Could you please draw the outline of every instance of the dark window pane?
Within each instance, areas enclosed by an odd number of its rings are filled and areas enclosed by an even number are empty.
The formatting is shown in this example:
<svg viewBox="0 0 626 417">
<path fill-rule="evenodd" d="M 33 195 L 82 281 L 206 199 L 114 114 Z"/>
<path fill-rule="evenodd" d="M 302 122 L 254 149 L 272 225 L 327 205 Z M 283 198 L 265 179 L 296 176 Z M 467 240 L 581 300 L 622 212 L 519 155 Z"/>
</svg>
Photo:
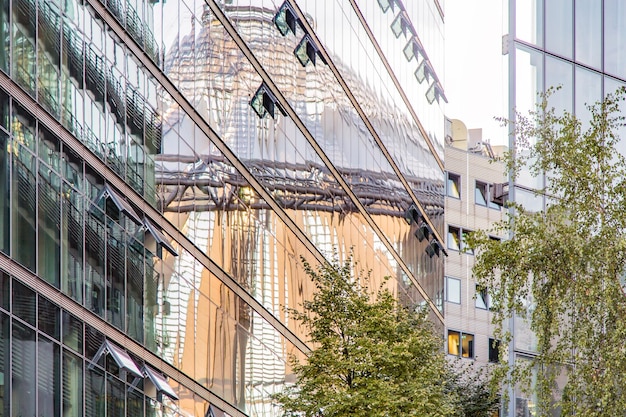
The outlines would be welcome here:
<svg viewBox="0 0 626 417">
<path fill-rule="evenodd" d="M 45 333 L 57 340 L 60 338 L 60 308 L 56 305 L 41 295 L 39 296 L 38 311 L 38 328 Z"/>
<path fill-rule="evenodd" d="M 13 280 L 13 313 L 33 326 L 36 326 L 36 293 L 31 289 L 16 280 Z"/>
<path fill-rule="evenodd" d="M 0 311 L 0 415 L 5 416 L 10 415 L 9 411 L 10 399 L 10 330 L 10 317 Z"/>
<path fill-rule="evenodd" d="M 56 417 L 60 416 L 60 346 L 49 339 L 40 336 L 38 343 L 38 356 L 37 360 L 38 380 L 38 416 L 44 416 Z"/>
<path fill-rule="evenodd" d="M 60 205 L 61 201 L 60 192 L 60 178 L 52 171 L 44 165 L 40 163 L 39 185 L 38 220 L 39 218 L 38 231 L 38 275 L 58 289 L 60 286 L 60 222 L 61 214 Z"/>
<path fill-rule="evenodd" d="M 10 223 L 10 199 L 6 197 L 10 195 L 10 178 L 11 156 L 8 150 L 10 141 L 8 135 L 4 132 L 0 130 L 0 195 L 4 197 L 0 201 L 0 252 L 9 253 Z"/>
<path fill-rule="evenodd" d="M 12 333 L 13 337 L 12 362 L 12 417 L 32 417 L 36 416 L 36 345 L 35 331 L 21 324 L 17 321 L 13 319 L 13 329 Z"/>
<path fill-rule="evenodd" d="M 4 272 L 0 270 L 0 307 L 1 307 L 8 311 L 10 310 L 10 298 L 11 294 L 10 289 L 10 276 Z"/>
</svg>

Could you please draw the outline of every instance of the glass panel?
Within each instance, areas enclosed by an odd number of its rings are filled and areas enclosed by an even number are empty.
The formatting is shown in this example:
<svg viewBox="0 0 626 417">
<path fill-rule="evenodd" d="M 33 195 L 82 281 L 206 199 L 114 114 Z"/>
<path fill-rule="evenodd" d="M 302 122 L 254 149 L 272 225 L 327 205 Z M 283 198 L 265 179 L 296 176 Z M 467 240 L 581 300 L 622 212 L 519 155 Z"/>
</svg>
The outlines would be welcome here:
<svg viewBox="0 0 626 417">
<path fill-rule="evenodd" d="M 474 356 L 474 336 L 470 334 L 462 334 L 462 357 L 467 358 L 473 358 Z"/>
<path fill-rule="evenodd" d="M 487 184 L 476 182 L 475 189 L 475 204 L 486 206 L 487 204 L 488 195 L 487 190 Z"/>
<path fill-rule="evenodd" d="M 0 199 L 0 252 L 9 253 L 10 227 L 10 198 L 6 198 L 6 196 L 10 196 L 10 178 L 11 156 L 9 151 L 10 143 L 8 135 L 4 132 L 0 130 L 0 195 L 5 196 L 5 198 Z"/>
<path fill-rule="evenodd" d="M 36 326 L 36 294 L 37 293 L 20 282 L 14 279 L 13 282 L 13 313 L 25 321 L 33 326 Z"/>
<path fill-rule="evenodd" d="M 10 131 L 9 120 L 10 122 L 10 103 L 9 96 L 5 92 L 0 89 L 0 127 L 4 128 L 6 131 Z M 0 42 L 2 42 L 2 39 L 0 39 Z M 0 49 L 0 55 L 2 52 Z M 0 11 L 1 14 L 1 8 Z"/>
<path fill-rule="evenodd" d="M 104 417 L 106 408 L 105 383 L 105 379 L 104 372 L 97 368 L 89 370 L 86 374 L 85 383 L 85 417 Z"/>
<path fill-rule="evenodd" d="M 9 12 L 10 1 L 3 1 L 0 5 L 0 69 L 8 74 L 10 65 L 10 31 L 9 20 L 10 10 Z"/>
<path fill-rule="evenodd" d="M 452 355 L 456 355 L 458 356 L 460 352 L 460 336 L 459 332 L 449 330 L 448 333 L 448 344 L 447 342 L 448 349 L 448 353 Z"/>
<path fill-rule="evenodd" d="M 460 178 L 459 176 L 454 174 L 448 173 L 447 188 L 447 195 L 451 197 L 458 198 L 460 198 Z"/>
<path fill-rule="evenodd" d="M 446 277 L 446 293 L 447 301 L 453 303 L 457 303 L 457 304 L 461 303 L 461 281 L 458 279 Z"/>
<path fill-rule="evenodd" d="M 107 243 L 107 254 L 106 258 L 107 266 L 107 285 L 106 289 L 107 313 L 106 319 L 110 323 L 122 330 L 125 330 L 125 320 L 126 316 L 125 299 L 125 238 L 123 229 L 115 223 L 109 221 L 109 227 Z"/>
<path fill-rule="evenodd" d="M 38 344 L 37 373 L 38 371 L 38 416 L 45 416 L 56 417 L 60 416 L 60 404 L 61 400 L 60 391 L 60 346 L 45 337 L 40 337 Z"/>
<path fill-rule="evenodd" d="M 10 396 L 10 320 L 9 316 L 1 312 L 0 313 L 0 414 L 3 416 L 9 416 Z"/>
<path fill-rule="evenodd" d="M 127 315 L 128 319 L 127 328 L 127 333 L 134 339 L 143 343 L 143 335 L 144 331 L 143 318 L 144 273 L 143 251 L 139 251 L 137 246 L 141 246 L 140 244 L 128 246 L 127 255 Z"/>
<path fill-rule="evenodd" d="M 61 215 L 60 204 L 60 188 L 61 182 L 59 176 L 44 165 L 40 163 L 39 182 L 38 186 L 39 188 L 38 216 L 39 220 L 38 229 L 38 275 L 46 281 L 59 289 L 60 283 L 60 219 Z"/>
<path fill-rule="evenodd" d="M 575 28 L 575 57 L 576 61 L 600 69 L 602 65 L 602 8 L 600 3 L 595 0 L 576 0 L 575 5 L 575 17 L 576 21 Z"/>
<path fill-rule="evenodd" d="M 622 23 L 626 21 L 626 3 L 621 0 L 605 0 L 604 5 L 604 66 L 605 72 L 622 78 L 626 78 L 626 26 Z"/>
<path fill-rule="evenodd" d="M 85 303 L 86 307 L 103 318 L 104 316 L 105 288 L 104 281 L 104 269 L 106 250 L 105 240 L 106 234 L 104 226 L 95 216 L 93 212 L 86 215 L 85 236 Z M 91 210 L 97 212 L 98 210 L 95 206 L 91 206 Z"/>
<path fill-rule="evenodd" d="M 555 108 L 557 115 L 566 111 L 573 112 L 573 66 L 569 62 L 546 55 L 546 76 L 545 80 L 546 90 L 550 87 L 560 87 L 549 98 L 548 102 L 550 106 Z"/>
<path fill-rule="evenodd" d="M 60 308 L 43 296 L 39 295 L 38 300 L 38 326 L 39 330 L 54 338 L 56 340 L 60 340 L 60 322 L 61 324 L 60 315 L 61 315 Z"/>
<path fill-rule="evenodd" d="M 36 203 L 36 194 L 35 158 L 23 147 L 18 145 L 15 154 L 13 169 L 12 206 L 13 230 L 13 248 L 14 258 L 23 265 L 33 271 L 36 269 Z"/>
<path fill-rule="evenodd" d="M 537 94 L 543 90 L 543 55 L 539 52 L 521 47 L 518 47 L 516 54 L 516 78 L 515 82 L 516 96 L 516 110 L 523 115 L 527 115 L 529 111 L 534 111 L 537 100 Z"/>
<path fill-rule="evenodd" d="M 32 417 L 36 416 L 36 383 L 37 379 L 36 370 L 36 348 L 37 348 L 35 331 L 24 325 L 20 324 L 17 320 L 13 320 L 13 329 L 12 334 L 13 338 L 12 361 L 12 417 Z"/>
<path fill-rule="evenodd" d="M 16 82 L 24 88 L 32 95 L 35 96 L 36 55 L 34 42 L 36 38 L 36 31 L 35 27 L 36 17 L 35 3 L 28 0 L 14 0 L 12 3 L 12 41 L 13 57 L 12 62 L 13 66 L 12 73 Z"/>
<path fill-rule="evenodd" d="M 582 127 L 585 131 L 589 126 L 591 116 L 590 112 L 586 107 L 594 104 L 602 99 L 602 78 L 601 74 L 578 66 L 576 66 L 576 79 L 575 114 L 582 123 Z"/>
<path fill-rule="evenodd" d="M 83 343 L 83 325 L 82 321 L 69 313 L 63 310 L 63 344 L 71 348 L 80 353 L 82 353 Z"/>
<path fill-rule="evenodd" d="M 516 38 L 539 46 L 543 45 L 543 0 L 529 0 L 527 1 L 520 1 L 516 2 L 515 19 L 516 17 Z"/>
<path fill-rule="evenodd" d="M 107 382 L 107 410 L 106 417 L 125 417 L 125 393 L 124 384 L 116 378 L 108 375 Z"/>
<path fill-rule="evenodd" d="M 62 398 L 63 402 L 63 417 L 79 417 L 83 416 L 83 369 L 82 360 L 78 357 L 64 350 L 63 357 L 63 394 Z M 136 415 L 141 416 L 141 414 Z"/>
<path fill-rule="evenodd" d="M 461 246 L 460 235 L 460 231 L 458 228 L 450 227 L 448 229 L 448 234 L 447 238 L 448 248 L 452 250 L 460 250 Z"/>
<path fill-rule="evenodd" d="M 568 0 L 550 0 L 545 3 L 546 22 L 549 22 L 545 25 L 546 33 L 546 49 L 559 55 L 568 58 L 572 58 L 573 30 L 572 25 L 573 21 L 572 10 L 574 1 Z"/>
<path fill-rule="evenodd" d="M 62 197 L 61 254 L 61 289 L 65 294 L 82 303 L 83 299 L 83 250 L 84 246 L 83 239 L 84 225 L 83 223 L 84 219 L 82 210 L 83 202 L 82 195 L 74 188 L 64 183 Z"/>
<path fill-rule="evenodd" d="M 10 311 L 10 296 L 11 298 L 10 283 L 11 279 L 9 275 L 3 271 L 0 271 L 0 307 L 4 308 L 5 310 Z"/>
</svg>

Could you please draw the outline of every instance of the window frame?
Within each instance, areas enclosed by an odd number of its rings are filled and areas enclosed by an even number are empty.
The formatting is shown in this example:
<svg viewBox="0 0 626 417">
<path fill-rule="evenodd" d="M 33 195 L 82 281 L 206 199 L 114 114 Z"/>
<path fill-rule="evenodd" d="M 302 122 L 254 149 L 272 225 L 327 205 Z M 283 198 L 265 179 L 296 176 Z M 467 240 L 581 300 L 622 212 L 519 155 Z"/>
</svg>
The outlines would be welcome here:
<svg viewBox="0 0 626 417">
<path fill-rule="evenodd" d="M 474 193 L 474 203 L 483 207 L 487 207 L 490 199 L 490 188 L 488 183 L 479 180 L 475 180 Z M 477 198 L 479 192 L 484 202 L 478 202 Z"/>
<path fill-rule="evenodd" d="M 491 311 L 491 301 L 488 287 L 477 283 L 475 285 L 475 307 L 479 309 L 484 310 Z"/>
<path fill-rule="evenodd" d="M 462 284 L 461 280 L 457 278 L 446 276 L 445 279 L 445 301 L 451 303 L 459 305 L 461 304 Z M 457 281 L 458 283 L 458 301 L 459 302 L 450 300 L 450 295 L 451 293 L 449 289 L 449 281 L 451 281 L 452 280 Z"/>
<path fill-rule="evenodd" d="M 475 351 L 474 347 L 475 335 L 461 331 L 448 329 L 446 337 L 446 351 L 448 355 L 455 356 L 460 358 L 469 359 L 475 359 Z M 454 345 L 454 340 L 451 341 L 451 336 L 454 336 L 456 334 L 458 337 L 458 342 Z M 451 351 L 450 346 L 455 346 L 456 353 Z M 466 347 L 464 343 L 464 339 L 469 339 Z"/>
<path fill-rule="evenodd" d="M 496 339 L 490 337 L 488 340 L 489 340 L 488 351 L 488 362 L 491 363 L 499 363 L 500 361 L 499 356 L 499 352 L 501 345 L 501 344 L 500 340 Z"/>
<path fill-rule="evenodd" d="M 461 175 L 453 173 L 448 171 L 446 175 L 446 196 L 452 198 L 460 200 L 462 195 L 461 182 Z M 456 187 L 456 194 L 451 193 L 451 189 L 450 185 L 452 182 Z"/>
<path fill-rule="evenodd" d="M 474 255 L 474 251 L 468 247 L 465 242 L 465 238 L 469 233 L 473 233 L 475 230 L 468 229 L 461 227 L 448 224 L 447 228 L 447 232 L 446 247 L 450 250 L 470 255 Z M 451 246 L 452 241 L 454 241 L 456 245 Z"/>
</svg>

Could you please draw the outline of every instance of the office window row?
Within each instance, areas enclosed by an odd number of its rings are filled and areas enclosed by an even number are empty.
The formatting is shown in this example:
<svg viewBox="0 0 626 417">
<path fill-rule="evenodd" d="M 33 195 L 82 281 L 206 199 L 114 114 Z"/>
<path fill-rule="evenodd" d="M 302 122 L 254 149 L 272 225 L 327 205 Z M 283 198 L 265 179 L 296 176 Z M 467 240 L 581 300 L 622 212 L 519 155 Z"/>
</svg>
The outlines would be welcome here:
<svg viewBox="0 0 626 417">
<path fill-rule="evenodd" d="M 448 330 L 447 339 L 447 353 L 450 355 L 457 356 L 462 358 L 475 359 L 475 336 L 472 334 L 454 330 Z M 487 357 L 489 362 L 494 363 L 499 362 L 500 340 L 489 338 Z"/>
<path fill-rule="evenodd" d="M 105 416 L 127 416 L 148 417 L 160 415 L 177 415 L 177 394 L 165 377 L 119 346 L 106 339 L 102 333 L 27 286 L 5 273 L 0 271 L 0 376 L 0 414 L 8 416 L 48 416 L 52 417 Z"/>
<path fill-rule="evenodd" d="M 496 184 L 476 180 L 474 186 L 474 200 L 475 204 L 497 210 L 500 210 L 501 205 L 495 202 L 493 198 L 497 197 L 496 188 Z M 462 194 L 461 180 L 461 176 L 455 173 L 447 172 L 446 194 L 449 197 L 460 199 Z"/>
<path fill-rule="evenodd" d="M 453 277 L 445 277 L 445 300 L 450 303 L 461 304 L 461 280 Z M 492 309 L 491 297 L 489 289 L 485 286 L 479 284 L 475 284 L 475 293 L 474 297 L 475 303 L 475 307 L 481 309 L 488 310 Z"/>
</svg>

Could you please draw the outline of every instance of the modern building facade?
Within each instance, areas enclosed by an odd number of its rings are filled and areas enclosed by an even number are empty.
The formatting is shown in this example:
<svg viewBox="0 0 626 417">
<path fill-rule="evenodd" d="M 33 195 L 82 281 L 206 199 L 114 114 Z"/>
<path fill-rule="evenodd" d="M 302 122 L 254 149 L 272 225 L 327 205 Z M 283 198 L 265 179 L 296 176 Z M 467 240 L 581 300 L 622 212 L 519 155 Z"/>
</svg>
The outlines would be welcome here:
<svg viewBox="0 0 626 417">
<path fill-rule="evenodd" d="M 514 110 L 524 113 L 535 109 L 537 94 L 558 87 L 549 99 L 549 105 L 559 111 L 567 111 L 577 115 L 584 123 L 590 119 L 585 104 L 593 104 L 626 84 L 626 4 L 618 0 L 577 0 L 523 1 L 509 0 L 509 31 L 503 43 L 503 53 L 507 55 L 509 71 L 509 119 L 515 120 Z M 544 179 L 533 177 L 523 172 L 509 190 L 509 198 L 530 209 L 540 211 L 545 208 L 546 198 L 533 193 L 534 189 L 543 188 Z M 516 318 L 511 324 L 514 330 L 514 340 L 510 355 L 511 361 L 534 356 L 536 349 L 536 339 L 523 320 Z M 509 415 L 527 416 L 532 414 L 534 399 L 518 391 L 510 396 Z M 621 152 L 626 151 L 626 142 L 622 142 Z"/>
<path fill-rule="evenodd" d="M 310 349 L 302 329 L 285 312 L 309 297 L 314 289 L 303 270 L 301 258 L 315 265 L 352 256 L 361 269 L 372 270 L 373 286 L 389 275 L 388 287 L 407 305 L 423 305 L 443 332 L 444 193 L 444 91 L 437 74 L 443 67 L 443 12 L 438 0 L 403 1 L 235 0 L 227 1 L 81 0 L 4 0 L 0 7 L 0 221 L 0 414 L 8 416 L 271 416 L 280 414 L 268 398 L 292 379 L 288 355 L 300 357 Z"/>
<path fill-rule="evenodd" d="M 454 119 L 449 121 L 445 159 L 447 178 L 445 211 L 448 255 L 445 260 L 445 297 L 446 351 L 449 356 L 474 361 L 481 366 L 498 362 L 498 341 L 494 338 L 489 288 L 481 286 L 477 283 L 472 273 L 474 254 L 464 243 L 464 235 L 477 230 L 490 230 L 495 222 L 503 220 L 505 209 L 491 201 L 495 191 L 495 184 L 502 183 L 506 180 L 506 171 L 503 163 L 492 161 L 495 156 L 501 155 L 505 147 L 493 147 L 486 141 L 482 141 L 482 129 L 467 129 L 462 121 Z"/>
</svg>

